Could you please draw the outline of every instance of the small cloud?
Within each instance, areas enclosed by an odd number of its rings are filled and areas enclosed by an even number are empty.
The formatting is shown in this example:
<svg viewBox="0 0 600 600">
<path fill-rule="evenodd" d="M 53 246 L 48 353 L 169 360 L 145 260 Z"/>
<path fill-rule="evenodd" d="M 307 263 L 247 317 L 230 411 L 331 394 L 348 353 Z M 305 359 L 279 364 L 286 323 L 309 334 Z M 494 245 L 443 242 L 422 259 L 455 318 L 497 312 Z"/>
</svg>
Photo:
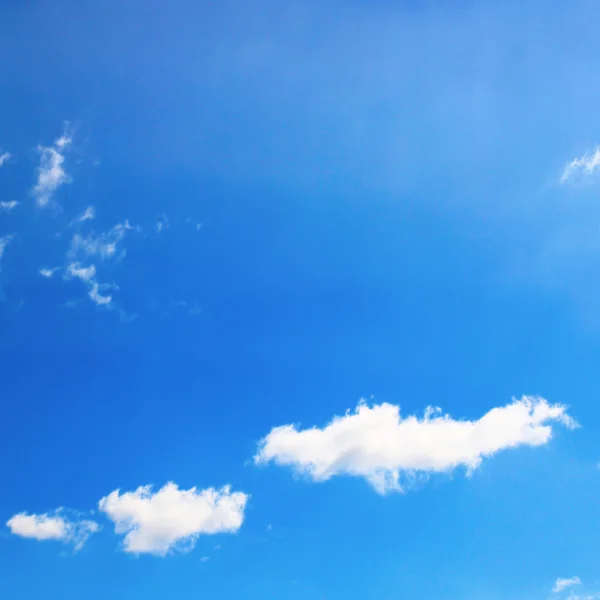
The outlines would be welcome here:
<svg viewBox="0 0 600 600">
<path fill-rule="evenodd" d="M 17 207 L 19 203 L 18 201 L 13 200 L 11 201 L 6 201 L 0 202 L 0 212 L 8 212 L 12 210 Z"/>
<path fill-rule="evenodd" d="M 90 290 L 88 294 L 90 298 L 96 305 L 101 306 L 106 306 L 110 304 L 112 300 L 112 295 L 102 295 L 100 292 L 101 284 L 95 281 L 92 281 Z"/>
<path fill-rule="evenodd" d="M 593 150 L 586 152 L 583 156 L 575 158 L 565 166 L 559 182 L 564 183 L 575 177 L 580 177 L 589 176 L 596 172 L 600 166 L 600 146 L 596 146 Z"/>
<path fill-rule="evenodd" d="M 5 153 L 0 154 L 0 167 L 12 157 L 12 154 L 8 152 L 3 152 Z"/>
<path fill-rule="evenodd" d="M 158 220 L 155 226 L 157 233 L 159 233 L 164 229 L 170 228 L 169 227 L 169 221 L 166 215 L 166 214 L 163 213 L 158 219 Z"/>
<path fill-rule="evenodd" d="M 66 172 L 64 168 L 64 151 L 71 143 L 71 138 L 65 134 L 55 141 L 53 145 L 47 146 L 39 145 L 38 150 L 40 157 L 40 163 L 36 170 L 37 180 L 32 190 L 32 193 L 39 207 L 46 206 L 50 201 L 55 191 L 61 186 L 71 182 L 71 178 Z"/>
<path fill-rule="evenodd" d="M 42 276 L 46 278 L 51 278 L 54 274 L 59 268 L 57 267 L 53 267 L 55 268 L 40 268 L 38 272 Z"/>
<path fill-rule="evenodd" d="M 201 562 L 204 563 L 209 561 L 210 559 L 210 557 L 208 556 L 202 556 L 200 559 Z"/>
<path fill-rule="evenodd" d="M 0 239 L 0 261 L 2 260 L 6 247 L 9 245 L 14 238 L 14 234 L 7 234 L 9 235 L 1 236 Z"/>
<path fill-rule="evenodd" d="M 204 225 L 202 224 L 204 223 L 197 223 L 195 227 L 196 229 L 196 231 L 200 231 L 200 229 L 202 229 Z"/>
<path fill-rule="evenodd" d="M 52 513 L 36 514 L 19 513 L 13 516 L 7 523 L 12 534 L 21 537 L 41 541 L 54 540 L 73 545 L 76 551 L 81 549 L 89 537 L 101 529 L 96 522 L 89 520 L 71 520 L 64 516 L 60 508 Z"/>
<path fill-rule="evenodd" d="M 268 524 L 266 528 L 267 532 L 271 532 L 273 528 L 272 524 Z"/>
<path fill-rule="evenodd" d="M 93 220 L 95 217 L 95 210 L 93 206 L 89 206 L 83 213 L 71 221 L 70 226 L 90 220 Z"/>
<path fill-rule="evenodd" d="M 124 535 L 123 547 L 126 552 L 136 554 L 146 553 L 164 557 L 170 551 L 188 551 L 194 548 L 198 536 L 222 533 L 236 533 L 240 528 L 244 519 L 244 512 L 249 496 L 241 492 L 231 492 L 228 485 L 219 490 L 212 488 L 198 491 L 195 487 L 188 490 L 179 489 L 175 483 L 169 483 L 156 492 L 152 492 L 151 486 L 142 486 L 131 492 L 122 493 L 117 489 L 99 501 L 99 508 L 115 525 L 115 533 Z"/>
<path fill-rule="evenodd" d="M 68 279 L 73 278 L 77 278 L 85 282 L 90 282 L 95 277 L 96 273 L 96 268 L 93 264 L 86 267 L 81 266 L 81 264 L 77 262 L 73 262 L 68 265 L 65 272 L 65 278 Z"/>
<path fill-rule="evenodd" d="M 557 578 L 554 586 L 552 590 L 553 593 L 559 593 L 568 588 L 577 585 L 581 585 L 581 581 L 579 577 L 576 576 L 571 578 Z"/>
</svg>

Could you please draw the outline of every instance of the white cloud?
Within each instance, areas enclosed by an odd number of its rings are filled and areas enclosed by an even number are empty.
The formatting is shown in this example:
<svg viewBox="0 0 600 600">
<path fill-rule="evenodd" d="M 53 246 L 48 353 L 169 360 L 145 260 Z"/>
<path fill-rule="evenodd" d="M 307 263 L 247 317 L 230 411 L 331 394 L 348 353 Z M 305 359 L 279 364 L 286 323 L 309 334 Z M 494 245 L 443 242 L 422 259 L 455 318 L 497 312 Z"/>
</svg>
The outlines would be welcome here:
<svg viewBox="0 0 600 600">
<path fill-rule="evenodd" d="M 91 281 L 91 287 L 88 293 L 91 300 L 97 305 L 102 306 L 106 306 L 110 304 L 112 300 L 112 295 L 103 295 L 100 293 L 101 285 L 97 281 Z"/>
<path fill-rule="evenodd" d="M 199 491 L 194 487 L 188 490 L 180 490 L 176 484 L 170 482 L 153 494 L 151 486 L 143 486 L 134 491 L 121 494 L 118 489 L 100 500 L 99 507 L 115 524 L 115 533 L 124 535 L 124 551 L 137 554 L 148 553 L 163 556 L 172 550 L 189 550 L 194 547 L 197 537 L 202 534 L 233 533 L 238 531 L 244 521 L 244 511 L 249 496 L 241 492 L 231 492 L 228 486 L 218 490 L 211 488 Z"/>
<path fill-rule="evenodd" d="M 12 210 L 18 206 L 19 202 L 18 202 L 14 200 L 10 201 L 4 201 L 0 202 L 0 212 L 8 212 Z"/>
<path fill-rule="evenodd" d="M 51 278 L 58 269 L 58 267 L 53 267 L 55 268 L 40 268 L 38 272 L 42 276 L 46 278 Z"/>
<path fill-rule="evenodd" d="M 75 218 L 71 221 L 70 226 L 90 220 L 93 220 L 95 217 L 95 210 L 93 206 L 89 206 L 82 214 Z"/>
<path fill-rule="evenodd" d="M 56 540 L 68 544 L 72 544 L 76 551 L 80 549 L 91 535 L 99 530 L 99 526 L 96 522 L 88 520 L 73 521 L 62 515 L 59 510 L 52 514 L 41 514 L 41 515 L 22 513 L 13 516 L 7 523 L 12 534 L 22 537 L 40 541 L 49 540 Z"/>
<path fill-rule="evenodd" d="M 557 578 L 554 586 L 552 590 L 554 594 L 555 593 L 559 593 L 568 588 L 576 585 L 580 585 L 582 583 L 579 577 L 576 576 L 571 578 Z"/>
<path fill-rule="evenodd" d="M 9 234 L 4 236 L 0 236 L 0 262 L 2 259 L 6 248 L 12 240 L 13 240 L 14 236 L 13 234 Z"/>
<path fill-rule="evenodd" d="M 3 152 L 5 153 L 0 154 L 0 167 L 7 161 L 12 157 L 11 153 L 7 152 Z"/>
<path fill-rule="evenodd" d="M 83 267 L 80 263 L 76 262 L 68 264 L 65 273 L 65 278 L 77 278 L 85 282 L 90 282 L 95 277 L 96 273 L 96 268 L 93 264 L 87 267 Z"/>
<path fill-rule="evenodd" d="M 75 234 L 72 239 L 69 257 L 73 258 L 83 253 L 84 255 L 91 256 L 97 255 L 104 259 L 112 258 L 117 256 L 117 246 L 123 239 L 128 231 L 133 230 L 133 228 L 126 219 L 124 222 L 116 225 L 109 230 L 98 234 L 92 233 L 86 236 Z"/>
<path fill-rule="evenodd" d="M 32 190 L 32 194 L 36 199 L 38 206 L 46 206 L 54 193 L 61 185 L 70 183 L 71 179 L 64 169 L 64 151 L 71 143 L 71 137 L 64 135 L 55 141 L 52 146 L 38 146 L 38 151 L 40 155 L 40 163 L 36 171 L 37 177 L 37 181 Z"/>
<path fill-rule="evenodd" d="M 560 182 L 564 183 L 570 179 L 577 176 L 588 176 L 597 171 L 600 166 L 600 146 L 596 146 L 593 150 L 587 152 L 583 156 L 575 158 L 565 166 L 561 177 Z"/>
<path fill-rule="evenodd" d="M 158 219 L 157 223 L 156 224 L 156 229 L 157 233 L 159 233 L 164 229 L 170 228 L 169 227 L 169 221 L 167 215 L 163 213 Z"/>
<path fill-rule="evenodd" d="M 415 416 L 401 417 L 399 406 L 385 403 L 371 407 L 361 401 L 355 411 L 335 418 L 326 427 L 298 430 L 293 424 L 276 427 L 259 443 L 258 452 L 254 458 L 256 464 L 264 464 L 272 461 L 281 466 L 287 466 L 315 481 L 324 481 L 341 474 L 363 477 L 381 494 L 392 491 L 402 491 L 400 476 L 410 477 L 432 473 L 448 472 L 460 466 L 465 467 L 469 473 L 478 468 L 483 459 L 505 449 L 521 446 L 539 446 L 547 443 L 552 435 L 552 422 L 560 423 L 570 428 L 578 426 L 562 405 L 551 405 L 543 398 L 525 396 L 506 406 L 492 409 L 477 421 L 455 420 L 447 415 L 442 415 L 440 409 L 428 408 L 422 420 Z"/>
</svg>

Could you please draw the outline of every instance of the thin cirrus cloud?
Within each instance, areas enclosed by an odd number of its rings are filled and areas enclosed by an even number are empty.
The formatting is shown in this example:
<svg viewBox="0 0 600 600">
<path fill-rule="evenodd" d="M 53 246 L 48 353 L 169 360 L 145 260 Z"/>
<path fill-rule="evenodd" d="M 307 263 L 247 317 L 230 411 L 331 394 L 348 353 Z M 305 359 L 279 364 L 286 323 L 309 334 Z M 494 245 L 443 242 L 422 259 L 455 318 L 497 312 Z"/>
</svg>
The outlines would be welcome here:
<svg viewBox="0 0 600 600">
<path fill-rule="evenodd" d="M 8 152 L 3 152 L 5 153 L 0 153 L 0 167 L 4 165 L 12 156 L 12 154 Z"/>
<path fill-rule="evenodd" d="M 576 576 L 569 578 L 557 578 L 557 579 L 552 590 L 553 593 L 559 593 L 572 586 L 581 585 L 581 579 Z"/>
<path fill-rule="evenodd" d="M 71 221 L 70 225 L 71 227 L 79 223 L 82 223 L 86 221 L 93 220 L 95 217 L 95 208 L 92 206 L 88 206 L 82 214 L 76 217 Z"/>
<path fill-rule="evenodd" d="M 103 259 L 106 259 L 125 256 L 123 251 L 117 255 L 117 249 L 120 242 L 122 242 L 128 232 L 134 230 L 127 219 L 123 223 L 118 223 L 107 231 L 96 234 L 92 232 L 85 236 L 77 233 L 72 237 L 70 249 L 68 255 L 71 259 L 81 255 L 90 256 L 97 256 Z"/>
<path fill-rule="evenodd" d="M 10 201 L 4 201 L 0 202 L 0 212 L 9 212 L 11 211 L 18 206 L 19 202 L 14 200 Z"/>
<path fill-rule="evenodd" d="M 32 189 L 32 194 L 36 200 L 38 206 L 43 207 L 48 205 L 53 195 L 60 186 L 71 182 L 71 178 L 66 172 L 64 167 L 65 155 L 65 151 L 72 142 L 72 138 L 65 133 L 50 146 L 39 145 L 38 150 L 40 157 L 40 163 L 36 170 L 36 182 Z"/>
<path fill-rule="evenodd" d="M 99 531 L 100 527 L 95 521 L 87 520 L 71 520 L 58 510 L 53 513 L 37 514 L 19 513 L 10 518 L 7 525 L 13 535 L 40 541 L 53 540 L 72 545 L 75 550 L 80 550 L 91 535 Z"/>
<path fill-rule="evenodd" d="M 14 235 L 13 234 L 9 234 L 4 236 L 0 236 L 0 264 L 2 259 L 5 252 L 6 248 L 12 241 L 14 237 Z"/>
<path fill-rule="evenodd" d="M 600 167 L 600 146 L 596 146 L 595 148 L 585 153 L 583 156 L 574 158 L 573 160 L 566 165 L 561 176 L 560 181 L 562 183 L 578 178 L 589 176 L 597 172 Z"/>
<path fill-rule="evenodd" d="M 300 430 L 290 424 L 275 428 L 259 442 L 258 451 L 254 459 L 255 464 L 273 463 L 290 468 L 316 482 L 322 482 L 338 475 L 349 475 L 365 478 L 379 494 L 403 491 L 402 477 L 409 479 L 414 476 L 448 472 L 462 466 L 470 473 L 479 467 L 483 460 L 505 449 L 523 446 L 540 446 L 549 442 L 553 432 L 552 423 L 559 423 L 571 429 L 579 426 L 567 413 L 564 405 L 551 405 L 543 398 L 525 396 L 507 405 L 494 408 L 477 421 L 457 420 L 441 413 L 440 409 L 428 408 L 422 420 L 415 416 L 401 417 L 399 406 L 384 403 L 370 407 L 363 400 L 354 411 L 335 418 L 325 427 Z"/>
<path fill-rule="evenodd" d="M 131 492 L 121 492 L 117 489 L 99 501 L 99 508 L 114 524 L 116 533 L 124 536 L 123 547 L 126 552 L 136 554 L 144 553 L 163 556 L 174 550 L 184 551 L 192 549 L 200 535 L 223 533 L 237 533 L 243 522 L 245 509 L 249 496 L 242 492 L 232 492 L 229 486 L 218 489 L 210 488 L 198 491 L 195 487 L 188 490 L 179 489 L 175 483 L 169 483 L 156 492 L 152 492 L 151 486 L 142 486 Z"/>
</svg>

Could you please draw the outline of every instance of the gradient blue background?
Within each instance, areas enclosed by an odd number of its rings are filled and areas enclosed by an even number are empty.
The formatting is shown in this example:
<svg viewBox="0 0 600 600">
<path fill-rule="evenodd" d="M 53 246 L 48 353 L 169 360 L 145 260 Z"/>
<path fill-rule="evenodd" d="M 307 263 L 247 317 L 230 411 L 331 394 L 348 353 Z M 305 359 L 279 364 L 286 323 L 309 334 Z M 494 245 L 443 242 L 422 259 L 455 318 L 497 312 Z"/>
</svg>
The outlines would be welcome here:
<svg viewBox="0 0 600 600">
<path fill-rule="evenodd" d="M 598 449 L 600 208 L 597 185 L 558 185 L 562 167 L 600 140 L 599 5 L 594 2 L 253 2 L 5 0 L 0 7 L 0 146 L 16 157 L 0 170 L 0 200 L 20 199 L 22 210 L 0 217 L 0 232 L 20 235 L 2 259 L 0 318 L 0 518 L 25 510 L 41 513 L 61 505 L 88 511 L 109 491 L 174 481 L 182 487 L 230 484 L 253 495 L 238 536 L 203 537 L 191 554 L 135 558 L 122 553 L 108 523 L 76 556 L 65 556 L 61 545 L 0 536 L 0 596 L 8 598 L 123 599 L 179 597 L 255 599 L 545 599 L 556 577 L 577 575 L 591 584 L 598 578 Z M 431 403 L 459 418 L 475 418 L 525 392 L 568 404 L 582 429 L 560 430 L 546 447 L 505 452 L 486 462 L 469 481 L 459 472 L 404 495 L 379 496 L 361 479 L 339 478 L 321 485 L 298 481 L 283 469 L 249 467 L 258 440 L 274 426 L 294 422 L 323 425 L 364 397 L 401 404 L 403 413 L 420 413 Z M 139 317 L 128 324 L 88 303 L 73 311 L 62 305 L 76 291 L 36 275 L 56 251 L 52 235 L 89 204 L 96 205 L 99 230 L 124 219 L 147 227 L 165 212 L 171 225 L 159 236 L 127 238 L 127 258 L 113 268 L 120 306 Z M 35 146 L 56 139 L 66 118 L 75 124 L 75 152 L 66 162 L 73 181 L 56 195 L 64 214 L 36 211 L 28 192 L 34 182 Z M 202 307 L 200 316 L 176 308 L 179 300 Z M 199 232 L 185 222 L 202 222 Z"/>
</svg>

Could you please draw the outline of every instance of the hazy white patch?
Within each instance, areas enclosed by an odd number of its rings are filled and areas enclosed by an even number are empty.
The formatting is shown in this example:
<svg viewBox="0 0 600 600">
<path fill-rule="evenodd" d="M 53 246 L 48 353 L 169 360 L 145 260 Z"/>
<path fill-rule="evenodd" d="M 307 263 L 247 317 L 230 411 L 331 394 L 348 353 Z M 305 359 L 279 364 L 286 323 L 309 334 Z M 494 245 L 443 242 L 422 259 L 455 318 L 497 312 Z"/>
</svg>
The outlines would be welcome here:
<svg viewBox="0 0 600 600">
<path fill-rule="evenodd" d="M 88 294 L 91 300 L 97 305 L 102 306 L 106 306 L 110 304 L 112 300 L 112 295 L 102 295 L 100 292 L 100 284 L 94 280 L 91 284 L 91 287 Z"/>
<path fill-rule="evenodd" d="M 79 262 L 74 262 L 69 264 L 68 263 L 65 273 L 65 278 L 77 278 L 85 282 L 90 282 L 96 275 L 96 268 L 93 264 L 86 267 L 82 266 Z"/>
<path fill-rule="evenodd" d="M 156 231 L 159 233 L 165 229 L 169 228 L 169 221 L 166 214 L 163 213 L 159 218 L 155 226 Z"/>
<path fill-rule="evenodd" d="M 76 225 L 76 224 L 95 219 L 95 210 L 93 206 L 89 206 L 83 213 L 71 221 L 70 226 Z"/>
<path fill-rule="evenodd" d="M 581 585 L 581 581 L 579 577 L 576 576 L 571 578 L 557 578 L 557 579 L 552 590 L 553 593 L 559 593 L 568 588 L 577 585 Z"/>
<path fill-rule="evenodd" d="M 15 237 L 14 234 L 9 234 L 4 236 L 0 236 L 0 269 L 1 267 L 1 262 L 7 247 L 12 241 Z"/>
<path fill-rule="evenodd" d="M 50 278 L 53 277 L 54 273 L 58 270 L 59 270 L 58 266 L 53 268 L 40 268 L 38 272 L 42 276 L 46 278 Z"/>
<path fill-rule="evenodd" d="M 71 240 L 71 246 L 68 255 L 72 259 L 82 254 L 88 256 L 98 255 L 103 259 L 108 259 L 125 255 L 122 252 L 117 255 L 117 248 L 119 244 L 124 238 L 127 232 L 135 229 L 130 225 L 127 219 L 123 223 L 119 223 L 107 231 L 99 234 L 91 233 L 86 236 L 76 233 Z"/>
<path fill-rule="evenodd" d="M 14 200 L 10 201 L 4 201 L 0 202 L 0 212 L 9 212 L 16 208 L 19 204 L 19 202 Z"/>
<path fill-rule="evenodd" d="M 8 152 L 3 152 L 5 153 L 0 154 L 0 167 L 9 160 L 12 156 L 12 154 Z"/>
<path fill-rule="evenodd" d="M 399 406 L 386 403 L 370 407 L 363 400 L 354 411 L 335 418 L 325 427 L 300 430 L 291 424 L 274 428 L 260 443 L 254 460 L 257 465 L 272 462 L 282 466 L 287 466 L 317 482 L 325 481 L 336 475 L 349 475 L 363 477 L 381 494 L 393 491 L 402 491 L 401 476 L 410 478 L 431 473 L 449 472 L 458 467 L 466 467 L 468 475 L 479 467 L 483 459 L 503 450 L 520 446 L 541 446 L 549 441 L 553 432 L 552 423 L 559 423 L 571 429 L 577 427 L 577 423 L 567 414 L 565 405 L 551 405 L 543 398 L 525 396 L 506 406 L 494 408 L 477 421 L 457 420 L 441 413 L 441 409 L 429 407 L 421 419 L 415 416 L 401 417 Z"/>
<path fill-rule="evenodd" d="M 123 547 L 126 552 L 138 554 L 147 553 L 162 556 L 173 550 L 185 551 L 193 548 L 199 535 L 237 532 L 242 525 L 248 496 L 241 492 L 231 492 L 229 485 L 219 490 L 212 488 L 198 491 L 195 487 L 188 490 L 180 490 L 176 484 L 170 482 L 153 494 L 151 486 L 142 486 L 131 492 L 120 493 L 117 489 L 99 501 L 99 507 L 115 524 L 115 533 L 124 535 Z"/>
<path fill-rule="evenodd" d="M 560 178 L 560 182 L 564 183 L 573 178 L 589 176 L 596 172 L 600 166 L 600 146 L 597 146 L 582 156 L 574 159 L 566 165 Z"/>
<path fill-rule="evenodd" d="M 38 205 L 42 207 L 48 204 L 56 190 L 61 186 L 71 182 L 71 178 L 66 172 L 64 168 L 65 157 L 64 152 L 72 141 L 70 136 L 65 133 L 50 146 L 39 145 L 37 149 L 40 156 L 40 163 L 36 170 L 37 181 L 32 190 L 32 193 L 35 198 Z"/>
<path fill-rule="evenodd" d="M 7 523 L 12 534 L 25 538 L 34 539 L 39 541 L 54 540 L 73 545 L 76 551 L 81 549 L 89 537 L 100 529 L 99 525 L 95 522 L 90 520 L 71 520 L 64 516 L 60 509 L 50 514 L 46 513 L 41 515 L 35 514 L 20 513 L 13 516 Z"/>
</svg>

